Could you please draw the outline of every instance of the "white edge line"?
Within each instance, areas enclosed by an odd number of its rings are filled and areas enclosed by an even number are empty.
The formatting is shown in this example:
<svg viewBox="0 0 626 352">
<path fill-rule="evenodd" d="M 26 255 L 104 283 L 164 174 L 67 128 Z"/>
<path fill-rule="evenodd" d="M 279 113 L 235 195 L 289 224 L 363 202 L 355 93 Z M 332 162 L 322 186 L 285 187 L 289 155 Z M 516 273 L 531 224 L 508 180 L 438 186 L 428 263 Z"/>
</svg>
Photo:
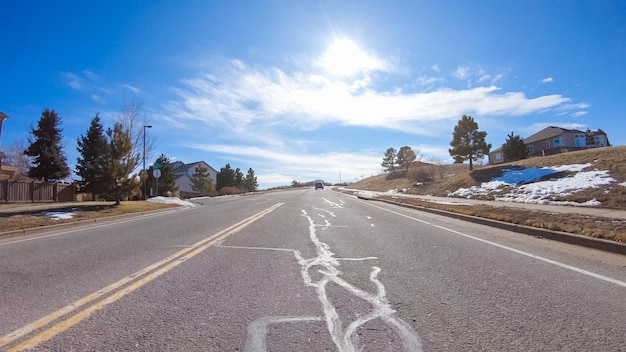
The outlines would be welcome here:
<svg viewBox="0 0 626 352">
<path fill-rule="evenodd" d="M 364 201 L 363 203 L 376 208 L 428 225 L 438 228 L 445 231 L 471 239 L 487 244 L 503 249 L 507 250 L 535 259 L 585 275 L 601 280 L 626 288 L 626 282 L 615 279 L 589 271 L 570 265 L 527 252 L 503 245 L 487 240 L 470 235 L 451 229 L 430 223 L 430 222 L 419 219 L 388 209 L 374 205 Z"/>
</svg>

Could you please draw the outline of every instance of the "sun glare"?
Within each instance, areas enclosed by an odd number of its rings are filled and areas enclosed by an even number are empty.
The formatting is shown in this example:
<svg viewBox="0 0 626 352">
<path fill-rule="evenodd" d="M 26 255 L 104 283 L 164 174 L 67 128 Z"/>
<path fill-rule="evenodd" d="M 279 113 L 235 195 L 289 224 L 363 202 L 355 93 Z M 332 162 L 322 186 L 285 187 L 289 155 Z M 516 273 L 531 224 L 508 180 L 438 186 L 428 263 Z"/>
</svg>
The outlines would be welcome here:
<svg viewBox="0 0 626 352">
<path fill-rule="evenodd" d="M 322 60 L 323 67 L 332 73 L 344 75 L 351 75 L 361 70 L 375 68 L 377 65 L 378 60 L 370 56 L 362 50 L 352 41 L 345 39 L 337 39 L 329 47 Z"/>
</svg>

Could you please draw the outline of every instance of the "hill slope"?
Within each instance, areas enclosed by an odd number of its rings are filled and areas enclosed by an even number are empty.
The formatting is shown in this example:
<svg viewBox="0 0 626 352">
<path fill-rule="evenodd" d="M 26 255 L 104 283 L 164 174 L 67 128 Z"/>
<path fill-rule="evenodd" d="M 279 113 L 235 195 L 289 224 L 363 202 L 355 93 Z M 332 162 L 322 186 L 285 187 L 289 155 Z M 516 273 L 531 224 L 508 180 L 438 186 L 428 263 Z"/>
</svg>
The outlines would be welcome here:
<svg viewBox="0 0 626 352">
<path fill-rule="evenodd" d="M 418 162 L 413 165 L 407 170 L 396 171 L 395 173 L 378 175 L 361 180 L 350 187 L 358 189 L 378 191 L 400 190 L 407 193 L 440 196 L 454 196 L 452 193 L 465 188 L 478 187 L 496 178 L 501 177 L 510 169 L 547 168 L 554 168 L 565 165 L 585 165 L 579 172 L 586 172 L 595 170 L 606 171 L 612 182 L 590 188 L 576 190 L 568 195 L 562 192 L 547 194 L 545 198 L 555 202 L 573 202 L 579 204 L 588 204 L 592 199 L 595 206 L 622 209 L 626 209 L 626 146 L 619 146 L 568 152 L 556 155 L 544 157 L 535 157 L 511 163 L 475 167 L 474 171 L 469 171 L 469 166 L 465 164 L 437 165 Z M 516 185 L 504 185 L 489 192 L 471 195 L 471 197 L 489 200 L 494 200 L 505 192 L 522 185 Z M 576 176 L 576 170 L 551 173 L 547 179 L 562 179 Z M 544 192 L 556 192 L 545 187 Z M 540 178 L 533 182 L 546 181 Z"/>
</svg>

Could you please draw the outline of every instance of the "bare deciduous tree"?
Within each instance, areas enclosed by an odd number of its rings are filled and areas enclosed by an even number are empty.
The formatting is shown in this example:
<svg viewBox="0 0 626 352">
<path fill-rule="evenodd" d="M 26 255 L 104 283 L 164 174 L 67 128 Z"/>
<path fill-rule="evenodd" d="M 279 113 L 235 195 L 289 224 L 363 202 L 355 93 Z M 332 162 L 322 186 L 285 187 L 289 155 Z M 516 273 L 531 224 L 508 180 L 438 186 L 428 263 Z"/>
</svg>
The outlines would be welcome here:
<svg viewBox="0 0 626 352">
<path fill-rule="evenodd" d="M 144 112 L 143 104 L 140 100 L 135 99 L 124 103 L 117 120 L 128 134 L 131 142 L 131 150 L 130 155 L 139 160 L 149 160 L 156 144 L 157 139 L 154 134 L 146 134 L 145 139 L 143 138 L 147 128 L 143 128 L 150 125 Z M 137 163 L 136 167 L 141 167 L 141 163 Z M 144 151 L 144 140 L 145 142 L 145 155 L 143 155 Z"/>
<path fill-rule="evenodd" d="M 13 144 L 9 146 L 2 149 L 2 152 L 7 156 L 2 162 L 6 164 L 12 166 L 16 168 L 16 170 L 14 178 L 18 180 L 24 179 L 28 178 L 27 174 L 28 170 L 32 165 L 32 162 L 30 157 L 24 154 L 26 147 L 23 140 L 15 140 Z"/>
</svg>

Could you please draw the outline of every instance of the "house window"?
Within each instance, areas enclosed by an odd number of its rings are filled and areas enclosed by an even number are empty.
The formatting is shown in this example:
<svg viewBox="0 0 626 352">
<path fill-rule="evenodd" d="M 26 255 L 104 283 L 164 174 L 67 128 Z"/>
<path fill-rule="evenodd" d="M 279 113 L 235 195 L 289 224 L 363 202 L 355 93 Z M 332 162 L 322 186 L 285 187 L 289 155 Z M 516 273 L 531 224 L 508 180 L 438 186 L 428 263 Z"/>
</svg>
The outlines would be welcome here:
<svg viewBox="0 0 626 352">
<path fill-rule="evenodd" d="M 575 146 L 578 147 L 585 147 L 586 145 L 586 140 L 584 135 L 582 135 L 576 134 L 575 136 L 574 134 L 575 142 Z"/>
<path fill-rule="evenodd" d="M 566 142 L 565 138 L 561 138 L 561 146 L 566 146 Z"/>
<path fill-rule="evenodd" d="M 503 157 L 502 153 L 496 153 L 495 156 L 496 161 L 502 161 Z"/>
<path fill-rule="evenodd" d="M 527 147 L 527 150 L 529 154 L 533 154 L 534 152 L 534 147 L 535 146 L 531 145 Z"/>
<path fill-rule="evenodd" d="M 550 147 L 550 141 L 546 141 L 546 149 L 549 149 Z"/>
<path fill-rule="evenodd" d="M 553 142 L 553 146 L 555 147 L 559 147 L 560 145 L 560 139 L 554 139 Z M 547 147 L 549 147 L 549 143 L 547 143 Z"/>
</svg>

